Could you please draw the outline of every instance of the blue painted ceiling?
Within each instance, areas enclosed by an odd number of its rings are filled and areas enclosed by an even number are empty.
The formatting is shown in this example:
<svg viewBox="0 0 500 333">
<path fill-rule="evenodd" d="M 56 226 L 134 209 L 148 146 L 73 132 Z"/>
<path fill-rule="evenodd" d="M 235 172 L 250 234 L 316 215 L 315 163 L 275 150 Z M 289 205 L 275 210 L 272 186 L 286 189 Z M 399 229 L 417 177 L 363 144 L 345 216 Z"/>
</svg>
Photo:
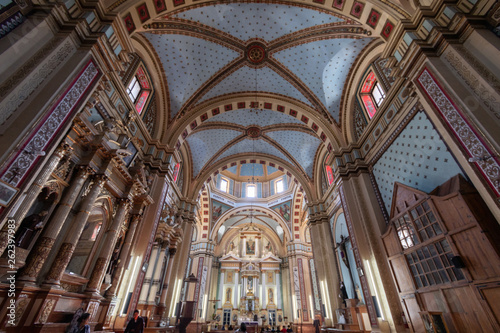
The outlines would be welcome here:
<svg viewBox="0 0 500 333">
<path fill-rule="evenodd" d="M 359 23 L 329 11 L 304 4 L 231 2 L 227 3 L 194 4 L 157 18 L 140 33 L 149 41 L 157 55 L 165 72 L 166 84 L 169 93 L 168 110 L 171 121 L 175 118 L 181 121 L 193 115 L 191 110 L 196 110 L 210 100 L 227 98 L 245 100 L 247 108 L 254 93 L 261 106 L 269 95 L 300 111 L 312 112 L 319 118 L 313 121 L 322 126 L 340 125 L 340 99 L 345 92 L 344 85 L 355 60 L 373 39 L 367 36 Z M 202 170 L 227 157 L 236 155 L 251 158 L 254 153 L 273 157 L 287 162 L 312 179 L 314 160 L 317 152 L 323 143 L 313 131 L 302 121 L 285 113 L 269 110 L 260 110 L 258 114 L 242 109 L 222 113 L 205 120 L 192 131 L 183 143 L 191 154 L 193 177 L 197 176 Z M 261 44 L 265 54 L 257 65 L 247 58 L 248 46 L 257 41 Z M 247 139 L 245 127 L 258 126 L 261 131 L 260 136 L 254 140 Z"/>
<path fill-rule="evenodd" d="M 304 124 L 296 118 L 286 114 L 265 109 L 260 111 L 257 113 L 253 112 L 249 112 L 251 109 L 240 109 L 242 110 L 237 110 L 220 114 L 213 117 L 207 120 L 206 122 L 219 122 L 232 123 L 240 125 L 245 127 L 255 125 L 262 127 L 266 126 L 290 123 L 291 124 Z"/>
<path fill-rule="evenodd" d="M 271 41 L 289 34 L 321 24 L 336 23 L 344 20 L 331 14 L 320 12 L 316 10 L 281 4 L 231 3 L 233 4 L 216 4 L 192 9 L 175 14 L 173 17 L 194 21 L 220 30 L 237 38 L 244 42 L 253 38 L 258 38 L 267 41 Z"/>
</svg>

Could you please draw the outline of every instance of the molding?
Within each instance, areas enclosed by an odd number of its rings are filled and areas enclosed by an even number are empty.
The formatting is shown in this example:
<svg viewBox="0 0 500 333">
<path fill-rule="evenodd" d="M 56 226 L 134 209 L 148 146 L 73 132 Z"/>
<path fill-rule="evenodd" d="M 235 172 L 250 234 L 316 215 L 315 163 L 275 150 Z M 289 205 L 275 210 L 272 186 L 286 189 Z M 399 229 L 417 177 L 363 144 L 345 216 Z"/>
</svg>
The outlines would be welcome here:
<svg viewBox="0 0 500 333">
<path fill-rule="evenodd" d="M 484 139 L 479 133 L 466 119 L 463 114 L 440 85 L 427 67 L 424 67 L 417 79 L 418 83 L 427 97 L 432 103 L 443 119 L 451 133 L 457 140 L 467 158 L 479 159 L 472 163 L 476 165 L 482 177 L 487 183 L 497 199 L 500 197 L 500 165 L 498 156 L 486 143 Z M 484 156 L 496 156 L 492 158 L 485 159 Z"/>
<path fill-rule="evenodd" d="M 58 132 L 67 121 L 71 114 L 85 97 L 96 81 L 99 79 L 101 72 L 96 66 L 93 60 L 89 60 L 82 71 L 78 75 L 76 79 L 71 84 L 36 128 L 32 132 L 31 136 L 19 146 L 23 147 L 17 151 L 15 155 L 11 157 L 9 161 L 5 163 L 6 167 L 1 172 L 1 179 L 6 182 L 17 187 L 21 185 L 40 157 L 36 152 L 45 152 L 48 148 Z"/>
</svg>

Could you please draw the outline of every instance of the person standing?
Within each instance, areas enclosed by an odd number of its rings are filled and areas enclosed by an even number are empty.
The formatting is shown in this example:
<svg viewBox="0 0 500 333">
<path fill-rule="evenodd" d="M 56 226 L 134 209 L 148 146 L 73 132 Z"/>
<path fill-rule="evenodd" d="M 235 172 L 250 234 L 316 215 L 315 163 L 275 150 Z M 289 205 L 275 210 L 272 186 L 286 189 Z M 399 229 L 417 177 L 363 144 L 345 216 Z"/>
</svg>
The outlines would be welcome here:
<svg viewBox="0 0 500 333">
<path fill-rule="evenodd" d="M 241 323 L 240 328 L 235 331 L 236 332 L 247 332 L 246 325 L 245 323 Z"/>
<path fill-rule="evenodd" d="M 90 317 L 90 313 L 83 313 L 79 315 L 77 310 L 77 313 L 74 318 L 72 322 L 65 332 L 70 333 L 90 333 L 90 325 L 88 324 Z M 83 309 L 79 309 L 80 313 L 83 312 Z"/>
<path fill-rule="evenodd" d="M 125 330 L 125 333 L 143 333 L 144 329 L 144 322 L 143 318 L 139 316 L 139 311 L 136 309 L 133 314 L 133 317 L 129 322 Z"/>
</svg>

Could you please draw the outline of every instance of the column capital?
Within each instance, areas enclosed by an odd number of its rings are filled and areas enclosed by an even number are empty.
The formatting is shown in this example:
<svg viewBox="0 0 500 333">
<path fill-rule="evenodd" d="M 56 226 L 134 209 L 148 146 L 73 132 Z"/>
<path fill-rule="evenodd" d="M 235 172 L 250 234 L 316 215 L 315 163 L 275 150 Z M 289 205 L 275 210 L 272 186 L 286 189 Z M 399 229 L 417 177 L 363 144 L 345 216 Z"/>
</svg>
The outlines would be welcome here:
<svg viewBox="0 0 500 333">
<path fill-rule="evenodd" d="M 90 175 L 96 174 L 93 168 L 87 165 L 79 165 L 81 166 L 77 166 L 78 171 L 77 176 L 78 177 L 86 178 L 87 177 Z"/>
<path fill-rule="evenodd" d="M 93 180 L 96 182 L 96 186 L 104 186 L 104 185 L 109 179 L 109 177 L 107 175 L 103 174 L 97 174 L 93 176 Z"/>
<path fill-rule="evenodd" d="M 130 208 L 132 204 L 132 201 L 128 198 L 117 198 L 116 200 L 116 204 L 117 206 L 121 206 L 125 208 L 126 209 Z"/>
<path fill-rule="evenodd" d="M 62 142 L 56 149 L 54 153 L 54 155 L 56 155 L 60 157 L 62 157 L 72 151 L 73 149 L 70 145 L 64 142 Z"/>
</svg>

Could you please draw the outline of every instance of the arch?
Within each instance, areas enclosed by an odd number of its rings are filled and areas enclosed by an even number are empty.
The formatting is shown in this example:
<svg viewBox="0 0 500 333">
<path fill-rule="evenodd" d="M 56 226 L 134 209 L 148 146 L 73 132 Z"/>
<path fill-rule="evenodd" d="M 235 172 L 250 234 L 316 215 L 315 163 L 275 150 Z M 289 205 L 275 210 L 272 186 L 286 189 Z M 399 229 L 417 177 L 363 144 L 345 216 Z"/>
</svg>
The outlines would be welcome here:
<svg viewBox="0 0 500 333">
<path fill-rule="evenodd" d="M 229 242 L 233 241 L 239 234 L 241 229 L 249 226 L 249 223 L 239 225 L 239 229 L 232 229 L 229 231 L 224 233 L 219 243 L 218 242 L 214 249 L 214 254 L 217 256 L 221 256 L 225 254 L 227 248 L 230 243 Z M 259 225 L 258 229 L 262 229 L 264 233 L 267 229 L 269 232 L 265 234 L 266 238 L 271 242 L 271 246 L 277 251 L 275 251 L 278 256 L 286 256 L 286 249 L 285 244 L 284 246 L 285 241 L 281 242 L 279 238 L 274 231 L 270 228 Z M 264 257 L 269 254 L 265 254 Z"/>
<path fill-rule="evenodd" d="M 155 92 L 153 96 L 154 101 L 150 101 L 156 103 L 156 112 L 157 120 L 153 129 L 152 138 L 155 142 L 157 140 L 161 142 L 169 124 L 169 114 L 160 110 L 168 110 L 169 92 L 166 85 L 167 83 L 166 76 L 160 61 L 154 51 L 153 53 L 149 42 L 141 35 L 135 34 L 130 38 L 135 51 L 139 56 L 147 68 L 154 87 Z M 142 122 L 142 115 L 141 117 L 140 116 Z"/>
<path fill-rule="evenodd" d="M 172 6 L 166 6 L 159 14 L 153 15 L 148 15 L 151 16 L 142 22 L 137 11 L 134 7 L 138 4 L 128 6 L 120 0 L 109 3 L 107 9 L 119 13 L 123 16 L 129 14 L 129 9 L 135 28 L 134 33 L 143 31 L 157 19 L 163 16 L 179 12 L 214 4 L 214 2 L 209 0 L 202 0 L 198 1 L 190 0 L 178 1 Z M 381 13 L 387 13 L 388 18 L 397 21 L 410 18 L 415 8 L 412 4 L 404 1 L 382 2 L 377 2 L 367 1 L 361 12 L 375 10 Z M 309 8 L 337 15 L 341 15 L 352 21 L 359 22 L 359 16 L 353 15 L 352 6 L 346 6 L 343 1 L 337 3 L 333 6 L 328 2 L 321 3 L 317 1 L 313 4 L 305 0 L 287 1 L 269 1 L 269 3 L 278 4 L 284 4 L 306 8 Z M 370 30 L 373 36 L 380 36 L 385 25 L 379 24 L 373 28 L 367 24 L 360 22 L 360 24 Z M 157 12 L 154 1 L 152 0 L 144 1 L 149 13 L 153 13 Z M 223 4 L 223 1 L 219 1 L 215 4 Z"/>
<path fill-rule="evenodd" d="M 355 63 L 356 68 L 353 71 L 353 75 L 349 76 L 349 80 L 346 84 L 346 91 L 355 91 L 361 81 L 364 74 L 367 69 L 373 62 L 378 57 L 382 54 L 385 45 L 381 43 L 372 45 L 375 46 L 366 53 L 365 57 L 362 61 Z M 341 106 L 341 119 L 343 135 L 343 139 L 345 142 L 352 143 L 355 141 L 355 136 L 353 131 L 354 127 L 353 123 L 354 121 L 353 117 L 354 105 L 356 103 L 357 95 L 355 94 L 347 94 L 344 102 Z"/>
<path fill-rule="evenodd" d="M 344 143 L 342 139 L 341 130 L 335 123 L 330 123 L 320 114 L 311 107 L 301 102 L 287 99 L 282 96 L 276 96 L 271 94 L 259 92 L 260 93 L 237 93 L 225 96 L 220 96 L 200 104 L 190 111 L 188 116 L 184 117 L 178 124 L 165 143 L 170 147 L 174 147 L 179 148 L 190 133 L 206 120 L 223 113 L 247 108 L 251 108 L 252 103 L 258 102 L 260 108 L 277 112 L 283 113 L 300 120 L 316 134 L 330 150 L 338 150 Z M 244 104 L 246 107 L 239 107 Z"/>
<path fill-rule="evenodd" d="M 230 156 L 219 161 L 208 168 L 198 175 L 196 179 L 189 184 L 188 197 L 192 200 L 196 200 L 199 193 L 205 185 L 205 182 L 211 180 L 211 177 L 220 169 L 225 166 L 242 158 L 248 158 L 249 154 L 239 154 Z M 258 154 L 254 155 L 255 159 L 260 159 L 271 162 L 284 167 L 286 171 L 293 175 L 304 192 L 309 200 L 313 200 L 316 198 L 312 183 L 307 176 L 297 171 L 297 169 L 289 163 L 277 158 L 266 155 Z"/>
<path fill-rule="evenodd" d="M 246 212 L 250 210 L 256 211 L 258 210 L 263 213 L 269 216 L 279 224 L 284 232 L 284 240 L 286 235 L 288 239 L 292 239 L 292 235 L 290 230 L 287 224 L 277 213 L 270 209 L 266 207 L 258 206 L 253 206 L 248 204 L 246 205 L 232 208 L 227 211 L 221 216 L 219 217 L 217 221 L 213 226 L 210 232 L 209 237 L 211 239 L 216 239 L 217 234 L 220 227 L 231 217 L 241 212 Z M 248 221 L 245 225 L 250 223 Z M 274 229 L 272 233 L 275 233 Z"/>
<path fill-rule="evenodd" d="M 97 198 L 94 205 L 90 211 L 88 219 L 79 239 L 72 256 L 66 269 L 76 274 L 83 276 L 87 276 L 90 271 L 92 266 L 97 258 L 96 254 L 102 246 L 105 240 L 104 236 L 112 218 L 113 214 L 113 204 L 111 198 L 107 195 Z"/>
</svg>

